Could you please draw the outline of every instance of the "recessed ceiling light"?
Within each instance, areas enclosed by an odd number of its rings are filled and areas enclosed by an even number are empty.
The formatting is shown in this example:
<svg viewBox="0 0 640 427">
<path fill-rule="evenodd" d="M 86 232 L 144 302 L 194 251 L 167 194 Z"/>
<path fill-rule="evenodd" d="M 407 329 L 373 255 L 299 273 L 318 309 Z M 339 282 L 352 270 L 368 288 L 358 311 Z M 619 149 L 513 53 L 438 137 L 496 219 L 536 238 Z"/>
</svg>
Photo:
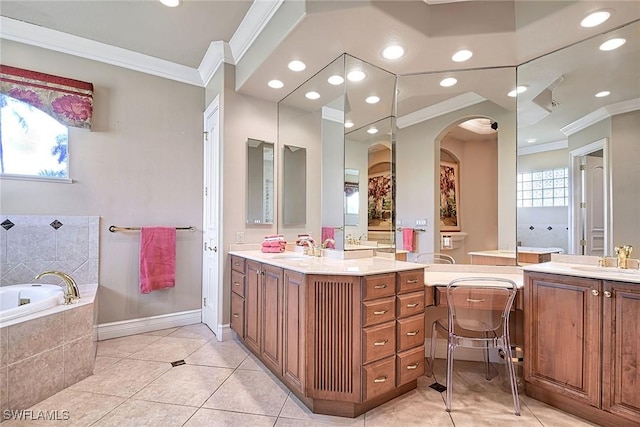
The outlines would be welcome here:
<svg viewBox="0 0 640 427">
<path fill-rule="evenodd" d="M 525 86 L 518 86 L 517 88 L 509 92 L 508 95 L 510 97 L 516 97 L 518 93 L 519 94 L 524 92 L 527 91 L 527 87 Z"/>
<path fill-rule="evenodd" d="M 378 129 L 374 127 L 372 127 L 367 130 L 367 133 L 372 134 L 374 134 L 378 132 Z"/>
<path fill-rule="evenodd" d="M 469 50 L 463 49 L 464 50 L 460 50 L 455 53 L 454 54 L 451 59 L 455 62 L 462 62 L 466 61 L 472 57 L 473 53 Z"/>
<path fill-rule="evenodd" d="M 622 38 L 613 38 L 601 44 L 599 48 L 604 51 L 608 51 L 613 50 L 618 48 L 626 43 L 626 39 Z"/>
<path fill-rule="evenodd" d="M 306 69 L 306 65 L 301 61 L 297 60 L 292 60 L 294 61 L 289 62 L 288 67 L 290 70 L 298 72 L 303 70 Z"/>
<path fill-rule="evenodd" d="M 277 89 L 282 88 L 284 85 L 282 81 L 275 79 L 268 82 L 268 86 L 272 88 Z"/>
<path fill-rule="evenodd" d="M 176 7 L 180 5 L 181 0 L 160 0 L 160 2 L 166 6 L 171 7 Z"/>
<path fill-rule="evenodd" d="M 382 51 L 382 56 L 386 59 L 394 60 L 397 59 L 401 58 L 403 56 L 405 52 L 403 47 L 398 45 L 391 45 L 393 46 L 389 46 Z"/>
<path fill-rule="evenodd" d="M 366 78 L 366 73 L 363 71 L 359 70 L 355 70 L 350 72 L 347 74 L 347 79 L 353 82 L 356 82 L 361 81 Z"/>
<path fill-rule="evenodd" d="M 310 91 L 305 94 L 306 98 L 310 99 L 311 100 L 315 100 L 320 98 L 320 94 L 319 93 L 314 91 Z"/>
<path fill-rule="evenodd" d="M 370 96 L 365 99 L 365 102 L 370 104 L 374 104 L 379 102 L 380 100 L 381 99 L 377 96 L 373 95 L 374 96 Z"/>
<path fill-rule="evenodd" d="M 344 126 L 346 128 L 350 128 L 354 126 L 354 123 L 352 121 L 348 120 L 349 121 L 345 121 Z"/>
<path fill-rule="evenodd" d="M 332 84 L 333 85 L 339 85 L 343 83 L 344 82 L 344 78 L 342 76 L 335 74 L 337 75 L 333 75 L 328 78 L 328 83 Z"/>
<path fill-rule="evenodd" d="M 530 138 L 525 140 L 527 141 L 525 142 L 530 143 L 534 143 L 538 140 L 535 138 Z"/>
<path fill-rule="evenodd" d="M 456 79 L 452 77 L 450 77 L 443 79 L 440 83 L 440 85 L 443 87 L 449 87 L 454 85 L 457 83 L 457 79 Z"/>
<path fill-rule="evenodd" d="M 603 10 L 601 11 L 593 12 L 583 19 L 580 24 L 583 27 L 587 28 L 594 27 L 603 23 L 608 20 L 611 15 L 610 11 Z"/>
<path fill-rule="evenodd" d="M 595 97 L 605 97 L 609 95 L 610 95 L 610 91 L 602 91 L 595 94 Z"/>
</svg>

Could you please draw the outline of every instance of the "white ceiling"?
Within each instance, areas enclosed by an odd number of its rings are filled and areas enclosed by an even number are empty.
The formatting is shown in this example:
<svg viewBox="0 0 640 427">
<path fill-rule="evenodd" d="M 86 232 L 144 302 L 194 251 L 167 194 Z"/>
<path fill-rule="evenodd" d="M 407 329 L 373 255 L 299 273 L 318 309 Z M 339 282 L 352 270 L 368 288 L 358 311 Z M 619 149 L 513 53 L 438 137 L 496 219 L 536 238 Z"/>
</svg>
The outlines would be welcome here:
<svg viewBox="0 0 640 427">
<path fill-rule="evenodd" d="M 263 0 L 257 1 L 184 0 L 178 8 L 167 8 L 155 0 L 3 1 L 0 12 L 3 17 L 0 35 L 4 38 L 64 51 L 64 43 L 80 43 L 85 50 L 74 48 L 79 54 L 193 84 L 204 86 L 221 60 L 236 64 L 236 88 L 239 92 L 276 102 L 344 52 L 396 74 L 407 74 L 518 65 L 549 52 L 616 28 L 640 18 L 640 2 L 636 0 L 566 1 L 465 1 L 439 0 L 343 1 Z M 512 85 L 511 79 L 497 81 L 493 89 L 483 85 L 470 90 L 508 109 L 509 100 L 504 98 L 504 88 Z M 579 21 L 590 12 L 602 8 L 613 10 L 612 18 L 600 27 L 589 29 L 579 27 Z M 382 59 L 379 51 L 394 40 L 406 46 L 406 56 L 395 62 Z M 427 90 L 425 94 L 412 97 L 417 109 L 423 102 L 434 102 L 448 96 Z M 457 65 L 449 59 L 459 48 L 467 48 L 475 52 L 471 60 Z M 300 59 L 307 63 L 307 70 L 294 74 L 285 66 L 292 59 Z M 638 34 L 636 30 L 626 48 L 635 54 L 625 58 L 638 62 Z M 279 90 L 269 89 L 265 83 L 274 78 L 282 80 L 286 86 Z M 546 79 L 563 72 L 547 64 L 542 70 Z M 575 114 L 562 118 L 554 112 L 559 122 L 568 123 L 576 120 Z M 93 51 L 102 50 L 105 45 L 119 48 L 94 56 Z M 578 96 L 567 92 L 565 104 Z M 466 92 L 460 85 L 456 95 Z M 622 60 L 626 57 L 622 52 L 616 59 Z M 126 61 L 118 61 L 118 55 L 126 57 Z M 590 113 L 584 107 L 581 115 Z M 560 86 L 569 88 L 566 81 Z"/>
</svg>

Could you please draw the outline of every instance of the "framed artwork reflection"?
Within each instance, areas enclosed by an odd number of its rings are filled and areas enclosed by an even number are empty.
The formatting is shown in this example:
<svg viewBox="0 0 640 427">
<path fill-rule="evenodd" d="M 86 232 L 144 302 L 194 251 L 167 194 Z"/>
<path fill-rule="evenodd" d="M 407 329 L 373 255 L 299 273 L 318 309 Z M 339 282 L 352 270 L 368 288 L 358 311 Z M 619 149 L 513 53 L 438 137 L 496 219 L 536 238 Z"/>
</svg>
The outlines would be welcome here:
<svg viewBox="0 0 640 427">
<path fill-rule="evenodd" d="M 460 231 L 459 210 L 459 188 L 458 163 L 440 161 L 440 231 Z"/>
</svg>

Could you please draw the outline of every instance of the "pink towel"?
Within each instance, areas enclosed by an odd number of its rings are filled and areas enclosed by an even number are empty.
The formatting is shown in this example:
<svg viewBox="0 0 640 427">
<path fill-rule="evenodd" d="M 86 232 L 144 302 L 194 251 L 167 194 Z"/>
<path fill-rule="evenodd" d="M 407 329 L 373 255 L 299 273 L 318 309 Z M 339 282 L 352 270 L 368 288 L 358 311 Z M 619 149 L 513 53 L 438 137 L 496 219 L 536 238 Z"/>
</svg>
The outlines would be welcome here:
<svg viewBox="0 0 640 427">
<path fill-rule="evenodd" d="M 261 251 L 264 253 L 280 253 L 285 251 L 285 247 L 283 246 L 264 246 L 264 244 L 261 248 Z"/>
<path fill-rule="evenodd" d="M 176 229 L 165 227 L 143 227 L 141 230 L 139 271 L 140 292 L 144 294 L 150 293 L 151 291 L 174 287 L 175 283 L 176 247 Z"/>
<path fill-rule="evenodd" d="M 326 239 L 330 239 L 334 240 L 335 238 L 335 229 L 332 227 L 322 227 L 321 236 L 322 234 L 322 241 L 323 245 L 326 240 Z M 331 242 L 327 242 L 326 244 L 326 248 L 333 249 L 335 249 L 335 244 Z"/>
<path fill-rule="evenodd" d="M 412 228 L 403 228 L 402 233 L 403 231 L 403 249 L 412 252 L 415 250 L 414 241 L 414 229 Z"/>
</svg>

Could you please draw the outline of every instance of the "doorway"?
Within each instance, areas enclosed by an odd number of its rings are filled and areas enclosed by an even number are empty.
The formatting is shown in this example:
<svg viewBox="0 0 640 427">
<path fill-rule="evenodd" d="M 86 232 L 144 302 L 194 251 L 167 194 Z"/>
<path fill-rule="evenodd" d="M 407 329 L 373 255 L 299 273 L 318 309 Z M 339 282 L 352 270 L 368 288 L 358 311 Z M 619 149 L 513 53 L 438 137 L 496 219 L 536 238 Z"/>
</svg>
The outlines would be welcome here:
<svg viewBox="0 0 640 427">
<path fill-rule="evenodd" d="M 214 333 L 218 341 L 222 341 L 223 337 L 222 316 L 223 311 L 221 306 L 223 299 L 223 290 L 220 281 L 219 232 L 220 217 L 219 178 L 220 141 L 219 132 L 219 96 L 208 106 L 204 114 L 204 161 L 203 170 L 204 174 L 203 227 L 203 260 L 202 293 L 203 297 L 202 304 L 202 320 Z"/>
</svg>

